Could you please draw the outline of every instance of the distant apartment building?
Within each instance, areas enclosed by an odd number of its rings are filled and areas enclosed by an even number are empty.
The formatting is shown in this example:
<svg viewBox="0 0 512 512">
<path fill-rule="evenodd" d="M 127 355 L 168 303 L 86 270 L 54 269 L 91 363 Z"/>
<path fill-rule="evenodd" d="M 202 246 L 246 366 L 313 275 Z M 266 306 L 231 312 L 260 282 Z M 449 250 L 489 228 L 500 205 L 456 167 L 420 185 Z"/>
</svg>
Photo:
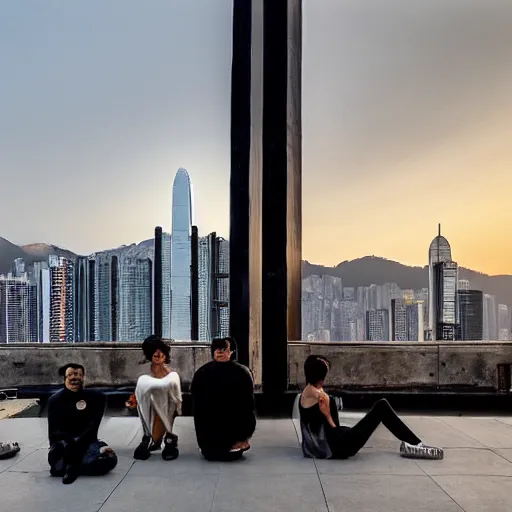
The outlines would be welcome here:
<svg viewBox="0 0 512 512">
<path fill-rule="evenodd" d="M 463 289 L 458 291 L 459 323 L 459 330 L 457 338 L 463 341 L 478 341 L 483 339 L 483 292 L 476 290 Z"/>
<path fill-rule="evenodd" d="M 192 296 L 197 296 L 198 304 L 198 337 L 200 341 L 210 341 L 214 338 L 229 336 L 229 242 L 223 238 L 217 237 L 215 232 L 207 236 L 198 238 L 197 256 L 198 260 L 197 269 L 197 282 L 192 284 L 198 292 Z"/>
<path fill-rule="evenodd" d="M 424 341 L 424 336 L 423 303 L 408 299 L 392 299 L 391 304 L 391 341 Z"/>
<path fill-rule="evenodd" d="M 484 294 L 483 299 L 483 340 L 498 340 L 498 330 L 497 307 L 497 301 L 495 296 L 488 294 Z"/>
<path fill-rule="evenodd" d="M 498 309 L 498 337 L 500 341 L 510 341 L 510 317 L 509 310 L 508 306 L 503 304 L 499 304 Z"/>
<path fill-rule="evenodd" d="M 0 274 L 0 343 L 33 343 L 37 342 L 38 333 L 37 330 L 37 288 L 34 282 L 25 274 L 15 276 L 11 273 L 6 276 Z"/>
<path fill-rule="evenodd" d="M 389 334 L 389 311 L 386 309 L 379 309 L 375 310 L 366 311 L 366 336 L 368 341 L 389 341 L 390 337 Z"/>
<path fill-rule="evenodd" d="M 132 245 L 119 252 L 118 259 L 118 341 L 125 342 L 141 342 L 152 333 L 152 270 L 151 249 Z"/>
</svg>

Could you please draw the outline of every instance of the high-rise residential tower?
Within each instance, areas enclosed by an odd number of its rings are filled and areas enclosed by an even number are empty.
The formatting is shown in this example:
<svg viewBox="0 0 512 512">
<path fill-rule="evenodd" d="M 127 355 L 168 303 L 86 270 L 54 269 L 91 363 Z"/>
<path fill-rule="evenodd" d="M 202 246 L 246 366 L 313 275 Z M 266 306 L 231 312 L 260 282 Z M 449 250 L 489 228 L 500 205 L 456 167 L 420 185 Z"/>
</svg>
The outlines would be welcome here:
<svg viewBox="0 0 512 512">
<path fill-rule="evenodd" d="M 152 333 L 152 248 L 133 245 L 119 251 L 119 308 L 118 329 L 119 333 L 118 340 L 125 342 L 141 342 Z"/>
<path fill-rule="evenodd" d="M 509 310 L 508 306 L 503 304 L 499 304 L 498 309 L 498 337 L 500 341 L 510 341 L 510 321 Z"/>
<path fill-rule="evenodd" d="M 171 250 L 171 338 L 175 340 L 190 340 L 191 336 L 191 239 L 192 217 L 192 195 L 190 178 L 187 170 L 180 168 L 177 172 L 173 183 Z"/>
<path fill-rule="evenodd" d="M 478 290 L 458 289 L 459 327 L 458 339 L 465 341 L 479 341 L 483 339 L 483 292 Z"/>
<path fill-rule="evenodd" d="M 37 342 L 37 288 L 34 282 L 25 274 L 15 276 L 11 273 L 6 276 L 0 275 L 0 343 L 20 343 Z"/>
<path fill-rule="evenodd" d="M 75 319 L 74 300 L 74 264 L 72 260 L 54 255 L 50 255 L 49 259 L 50 275 L 50 342 L 74 342 L 75 330 L 74 323 Z"/>
<path fill-rule="evenodd" d="M 483 340 L 498 340 L 498 331 L 497 308 L 496 296 L 488 294 L 484 294 L 483 301 Z"/>
</svg>

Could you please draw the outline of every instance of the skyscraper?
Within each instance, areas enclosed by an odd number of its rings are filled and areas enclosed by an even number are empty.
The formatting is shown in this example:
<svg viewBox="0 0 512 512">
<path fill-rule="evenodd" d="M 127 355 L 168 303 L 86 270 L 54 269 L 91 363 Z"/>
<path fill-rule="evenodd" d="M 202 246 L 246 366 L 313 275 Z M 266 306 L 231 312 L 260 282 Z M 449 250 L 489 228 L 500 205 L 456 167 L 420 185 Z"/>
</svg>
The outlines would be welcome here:
<svg viewBox="0 0 512 512">
<path fill-rule="evenodd" d="M 496 297 L 492 295 L 488 294 L 484 294 L 483 301 L 483 339 L 488 341 L 491 340 L 498 340 L 498 332 L 497 309 L 497 304 Z"/>
<path fill-rule="evenodd" d="M 141 342 L 152 333 L 152 261 L 150 257 L 151 249 L 133 245 L 119 252 L 119 315 L 118 319 L 119 325 L 119 333 L 118 340 L 126 342 Z"/>
<path fill-rule="evenodd" d="M 508 306 L 503 304 L 499 304 L 498 309 L 498 337 L 500 341 L 510 341 L 510 319 Z"/>
<path fill-rule="evenodd" d="M 483 339 L 483 292 L 476 290 L 468 290 L 464 289 L 458 291 L 459 323 L 459 334 L 458 339 L 465 341 L 478 341 Z"/>
<path fill-rule="evenodd" d="M 198 337 L 200 341 L 209 341 L 213 338 L 228 336 L 229 332 L 229 242 L 223 238 L 217 237 L 215 232 L 198 239 L 198 261 L 197 284 L 198 305 Z"/>
<path fill-rule="evenodd" d="M 50 269 L 47 261 L 43 261 L 41 262 L 35 262 L 32 270 L 32 274 L 36 285 L 37 301 L 37 322 L 38 336 L 37 341 L 40 343 L 48 343 L 50 340 L 50 296 L 51 292 L 50 277 Z"/>
<path fill-rule="evenodd" d="M 453 340 L 455 336 L 456 312 L 457 285 L 458 283 L 458 272 L 455 272 L 455 282 L 453 282 L 453 270 L 451 266 L 445 268 L 442 264 L 452 262 L 451 248 L 449 243 L 441 234 L 441 226 L 439 225 L 438 230 L 438 234 L 431 243 L 429 249 L 429 303 L 428 310 L 429 328 L 433 340 L 450 338 L 450 334 L 443 330 L 442 324 L 452 325 L 453 320 Z M 446 276 L 446 282 L 442 281 Z M 451 314 L 451 308 L 453 308 L 453 314 Z M 447 331 L 451 330 L 447 326 Z"/>
<path fill-rule="evenodd" d="M 75 266 L 74 290 L 75 308 L 75 329 L 74 342 L 84 342 L 91 341 L 93 338 L 90 328 L 91 307 L 93 307 L 94 301 L 94 285 L 90 275 L 89 257 L 79 257 L 75 260 Z"/>
<path fill-rule="evenodd" d="M 162 233 L 162 337 L 165 339 L 171 339 L 171 242 L 172 239 L 170 233 Z"/>
<path fill-rule="evenodd" d="M 392 341 L 423 341 L 424 337 L 423 332 L 424 328 L 423 315 L 423 303 L 409 299 L 391 299 L 391 317 Z"/>
<path fill-rule="evenodd" d="M 458 265 L 454 261 L 437 262 L 433 267 L 433 276 L 434 280 L 433 287 L 433 292 L 435 299 L 432 312 L 436 320 L 435 324 L 435 329 L 432 334 L 434 340 L 452 341 L 456 339 L 459 313 L 457 305 Z"/>
<path fill-rule="evenodd" d="M 74 323 L 75 317 L 74 312 L 74 261 L 54 255 L 50 255 L 49 259 L 50 275 L 50 331 L 49 329 L 50 342 L 73 342 L 75 333 Z"/>
<path fill-rule="evenodd" d="M 118 288 L 118 256 L 116 251 L 106 251 L 94 254 L 94 341 L 118 341 L 118 303 L 119 299 Z"/>
<path fill-rule="evenodd" d="M 229 241 L 217 236 L 215 242 L 215 262 L 214 285 L 213 308 L 213 338 L 229 336 L 229 320 L 230 316 L 229 299 Z"/>
<path fill-rule="evenodd" d="M 25 274 L 15 277 L 12 273 L 5 276 L 0 274 L 0 343 L 22 343 L 37 342 L 37 295 L 35 283 Z"/>
<path fill-rule="evenodd" d="M 191 239 L 192 215 L 192 199 L 190 178 L 188 172 L 181 167 L 176 174 L 173 185 L 171 259 L 171 338 L 175 340 L 190 340 L 191 336 Z"/>
</svg>

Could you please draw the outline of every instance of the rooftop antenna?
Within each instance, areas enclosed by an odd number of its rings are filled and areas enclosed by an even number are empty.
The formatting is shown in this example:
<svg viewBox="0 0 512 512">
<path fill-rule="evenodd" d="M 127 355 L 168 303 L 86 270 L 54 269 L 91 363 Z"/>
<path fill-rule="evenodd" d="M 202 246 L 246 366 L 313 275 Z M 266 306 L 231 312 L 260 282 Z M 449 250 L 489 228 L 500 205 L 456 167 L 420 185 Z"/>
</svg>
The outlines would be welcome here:
<svg viewBox="0 0 512 512">
<path fill-rule="evenodd" d="M 441 225 L 439 222 L 438 227 L 438 236 L 441 236 Z"/>
</svg>

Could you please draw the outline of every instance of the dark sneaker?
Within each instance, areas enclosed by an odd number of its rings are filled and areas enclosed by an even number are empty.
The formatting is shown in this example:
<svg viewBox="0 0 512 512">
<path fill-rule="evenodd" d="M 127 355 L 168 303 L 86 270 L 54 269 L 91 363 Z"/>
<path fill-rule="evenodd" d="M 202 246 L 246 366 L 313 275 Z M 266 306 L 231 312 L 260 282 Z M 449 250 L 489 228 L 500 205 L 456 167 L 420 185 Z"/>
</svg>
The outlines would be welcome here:
<svg viewBox="0 0 512 512">
<path fill-rule="evenodd" d="M 176 460 L 179 456 L 178 443 L 178 437 L 174 434 L 166 434 L 164 438 L 164 447 L 162 453 L 162 459 L 168 461 Z"/>
<path fill-rule="evenodd" d="M 151 440 L 150 436 L 143 436 L 143 438 L 141 442 L 134 452 L 134 459 L 139 460 L 148 460 L 151 454 L 149 448 Z"/>
<path fill-rule="evenodd" d="M 67 485 L 72 483 L 75 482 L 79 475 L 78 467 L 74 466 L 68 466 L 68 467 L 64 476 L 62 479 L 62 483 Z"/>
<path fill-rule="evenodd" d="M 406 442 L 402 442 L 400 448 L 400 456 L 407 458 L 419 459 L 436 460 L 442 460 L 444 456 L 444 452 L 441 448 L 435 447 L 427 446 L 422 443 L 418 445 L 412 445 Z"/>
</svg>

